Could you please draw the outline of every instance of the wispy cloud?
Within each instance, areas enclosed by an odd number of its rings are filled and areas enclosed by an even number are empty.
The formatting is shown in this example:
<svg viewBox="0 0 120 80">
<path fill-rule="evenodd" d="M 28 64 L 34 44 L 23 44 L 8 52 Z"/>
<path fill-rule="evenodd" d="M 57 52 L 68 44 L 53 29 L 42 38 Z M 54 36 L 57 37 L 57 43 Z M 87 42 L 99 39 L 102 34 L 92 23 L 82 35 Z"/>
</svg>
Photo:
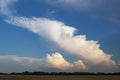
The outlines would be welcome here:
<svg viewBox="0 0 120 80">
<path fill-rule="evenodd" d="M 19 0 L 0 0 L 0 13 L 6 16 L 8 16 L 12 15 L 13 11 L 12 9 L 11 11 L 11 8 L 12 4 L 18 1 Z"/>
<path fill-rule="evenodd" d="M 96 9 L 99 5 L 103 4 L 101 3 L 105 1 L 103 0 L 45 0 L 47 3 L 53 6 L 61 7 L 67 10 L 71 10 L 72 7 L 72 10 L 81 11 L 88 11 L 94 9 Z"/>
<path fill-rule="evenodd" d="M 119 13 L 120 15 L 120 10 L 119 6 L 120 2 L 119 0 L 108 0 L 110 1 L 106 0 L 44 0 L 46 4 L 47 3 L 49 5 L 53 6 L 57 8 L 64 9 L 66 11 L 72 12 L 76 13 L 74 12 L 81 13 L 85 13 L 88 15 L 86 16 L 91 16 L 93 19 L 95 16 L 95 19 L 101 19 L 109 21 L 113 23 L 117 22 L 114 20 L 117 19 L 120 17 Z"/>
<path fill-rule="evenodd" d="M 78 57 L 84 62 L 86 66 L 90 68 L 91 65 L 93 69 L 94 68 L 97 68 L 98 66 L 98 70 L 102 68 L 100 67 L 104 67 L 104 69 L 110 69 L 117 67 L 117 65 L 114 60 L 111 59 L 111 55 L 104 53 L 103 50 L 100 49 L 100 44 L 97 43 L 99 42 L 92 40 L 86 40 L 86 36 L 84 35 L 76 35 L 75 37 L 74 33 L 76 29 L 73 27 L 65 25 L 64 23 L 59 21 L 47 19 L 45 18 L 34 18 L 36 17 L 32 18 L 20 17 L 12 17 L 11 19 L 7 20 L 6 20 L 9 24 L 13 24 L 13 25 L 25 28 L 34 33 L 38 35 L 48 39 L 54 42 L 59 45 L 62 49 L 66 51 L 70 54 L 76 57 Z"/>
</svg>

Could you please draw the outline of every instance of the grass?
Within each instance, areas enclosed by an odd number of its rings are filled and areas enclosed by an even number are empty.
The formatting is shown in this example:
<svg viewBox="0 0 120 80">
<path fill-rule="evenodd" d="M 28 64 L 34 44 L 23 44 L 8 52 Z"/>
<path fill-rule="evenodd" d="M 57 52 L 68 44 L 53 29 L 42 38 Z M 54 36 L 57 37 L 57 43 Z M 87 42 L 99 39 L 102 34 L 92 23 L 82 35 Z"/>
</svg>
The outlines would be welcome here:
<svg viewBox="0 0 120 80">
<path fill-rule="evenodd" d="M 120 76 L 118 75 L 78 75 L 70 76 L 68 75 L 64 76 L 66 75 L 62 76 L 58 75 L 59 76 L 54 75 L 56 76 L 52 75 L 48 75 L 44 76 L 38 75 L 39 76 L 27 75 L 0 75 L 0 80 L 120 80 Z"/>
</svg>

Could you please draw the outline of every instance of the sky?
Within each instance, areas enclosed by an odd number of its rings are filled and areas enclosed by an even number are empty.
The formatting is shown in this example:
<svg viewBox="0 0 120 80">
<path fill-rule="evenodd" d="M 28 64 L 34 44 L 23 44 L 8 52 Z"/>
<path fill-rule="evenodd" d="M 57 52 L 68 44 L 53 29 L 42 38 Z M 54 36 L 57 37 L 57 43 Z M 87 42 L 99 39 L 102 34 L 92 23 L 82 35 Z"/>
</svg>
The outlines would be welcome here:
<svg viewBox="0 0 120 80">
<path fill-rule="evenodd" d="M 43 71 L 52 72 L 56 71 L 69 72 L 118 72 L 120 71 L 120 13 L 120 1 L 118 0 L 61 0 L 0 0 L 0 72 L 12 72 L 35 71 Z"/>
</svg>

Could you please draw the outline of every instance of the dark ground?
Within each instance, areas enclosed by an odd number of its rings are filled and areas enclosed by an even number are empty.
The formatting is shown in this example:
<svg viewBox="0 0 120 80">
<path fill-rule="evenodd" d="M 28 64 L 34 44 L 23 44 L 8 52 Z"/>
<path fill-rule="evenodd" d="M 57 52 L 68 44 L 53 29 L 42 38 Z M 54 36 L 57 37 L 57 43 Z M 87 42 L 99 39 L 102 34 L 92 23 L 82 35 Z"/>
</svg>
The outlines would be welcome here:
<svg viewBox="0 0 120 80">
<path fill-rule="evenodd" d="M 32 75 L 0 75 L 0 80 L 120 80 L 120 75 L 36 75 L 38 76 Z"/>
</svg>

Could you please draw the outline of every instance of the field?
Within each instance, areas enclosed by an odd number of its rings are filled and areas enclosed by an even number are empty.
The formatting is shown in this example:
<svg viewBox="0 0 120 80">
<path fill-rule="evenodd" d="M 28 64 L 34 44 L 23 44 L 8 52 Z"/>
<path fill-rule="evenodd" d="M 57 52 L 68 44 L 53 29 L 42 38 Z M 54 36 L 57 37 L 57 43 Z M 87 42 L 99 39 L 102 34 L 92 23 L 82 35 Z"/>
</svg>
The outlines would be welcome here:
<svg viewBox="0 0 120 80">
<path fill-rule="evenodd" d="M 43 76 L 37 75 L 39 76 L 25 75 L 1 75 L 0 78 L 0 80 L 120 80 L 120 76 L 118 75 L 80 75 L 68 76 L 70 75 L 64 76 L 57 76 L 51 75 L 47 76 Z"/>
</svg>

